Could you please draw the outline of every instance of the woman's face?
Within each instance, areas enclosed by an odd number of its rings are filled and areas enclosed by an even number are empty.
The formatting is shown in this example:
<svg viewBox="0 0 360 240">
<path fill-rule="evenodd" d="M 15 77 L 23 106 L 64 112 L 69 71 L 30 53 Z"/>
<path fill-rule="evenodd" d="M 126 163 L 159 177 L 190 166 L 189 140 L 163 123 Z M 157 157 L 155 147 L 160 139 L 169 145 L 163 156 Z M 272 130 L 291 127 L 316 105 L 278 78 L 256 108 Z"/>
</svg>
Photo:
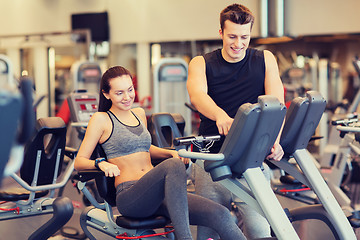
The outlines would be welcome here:
<svg viewBox="0 0 360 240">
<path fill-rule="evenodd" d="M 135 92 L 132 80 L 130 76 L 128 75 L 123 75 L 123 76 L 110 79 L 109 82 L 110 86 L 110 90 L 109 93 L 104 93 L 104 96 L 108 99 L 112 101 L 112 107 L 115 107 L 121 110 L 130 110 L 133 104 L 135 97 Z"/>
</svg>

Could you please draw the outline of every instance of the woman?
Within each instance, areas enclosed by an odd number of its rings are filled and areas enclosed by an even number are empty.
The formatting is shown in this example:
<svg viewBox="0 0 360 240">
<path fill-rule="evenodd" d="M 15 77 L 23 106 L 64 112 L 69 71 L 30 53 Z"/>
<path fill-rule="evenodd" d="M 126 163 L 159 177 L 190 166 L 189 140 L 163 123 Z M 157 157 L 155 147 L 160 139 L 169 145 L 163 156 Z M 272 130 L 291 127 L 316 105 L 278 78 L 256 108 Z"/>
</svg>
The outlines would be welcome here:
<svg viewBox="0 0 360 240">
<path fill-rule="evenodd" d="M 75 168 L 78 170 L 99 168 L 107 177 L 115 177 L 116 197 L 117 208 L 122 215 L 130 217 L 146 217 L 156 214 L 168 216 L 171 220 L 175 230 L 176 239 L 192 239 L 189 224 L 189 217 L 192 224 L 207 226 L 217 231 L 223 240 L 246 239 L 235 223 L 227 209 L 221 205 L 199 196 L 187 193 L 186 186 L 186 175 L 184 163 L 188 163 L 188 159 L 180 159 L 176 151 L 162 149 L 151 145 L 151 137 L 146 128 L 146 118 L 144 110 L 140 108 L 132 108 L 135 96 L 131 73 L 123 67 L 117 66 L 109 69 L 103 74 L 100 85 L 100 91 L 99 112 L 95 113 L 89 122 L 86 133 L 75 160 Z M 95 161 L 89 159 L 98 142 L 102 146 L 108 159 L 99 159 Z M 151 158 L 168 158 L 154 168 L 151 163 Z"/>
</svg>

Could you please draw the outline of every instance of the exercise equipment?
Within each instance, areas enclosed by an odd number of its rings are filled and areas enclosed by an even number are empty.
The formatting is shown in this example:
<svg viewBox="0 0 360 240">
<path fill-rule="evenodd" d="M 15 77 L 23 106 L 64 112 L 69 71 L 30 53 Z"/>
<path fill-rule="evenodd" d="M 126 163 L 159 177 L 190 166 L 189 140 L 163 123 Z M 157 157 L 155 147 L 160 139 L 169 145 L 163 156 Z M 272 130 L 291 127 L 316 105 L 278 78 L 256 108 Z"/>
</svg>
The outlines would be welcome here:
<svg viewBox="0 0 360 240">
<path fill-rule="evenodd" d="M 345 181 L 345 184 L 353 178 L 358 176 L 353 176 L 352 171 L 352 163 L 357 164 L 359 163 L 357 161 L 352 159 L 355 156 L 359 156 L 360 152 L 359 137 L 359 123 L 353 119 L 343 119 L 345 120 L 340 120 L 333 124 L 342 122 L 343 124 L 337 125 L 336 129 L 338 130 L 342 140 L 341 141 L 338 152 L 334 161 L 333 167 L 329 169 L 323 169 L 322 174 L 325 178 L 329 187 L 337 200 L 344 211 L 348 213 L 348 218 L 350 222 L 353 227 L 360 227 L 360 211 L 355 209 L 354 204 L 349 197 L 344 191 L 342 186 L 343 182 L 342 181 Z M 346 165 L 350 163 L 351 164 L 347 172 L 346 180 L 343 179 L 343 176 L 346 171 Z"/>
<path fill-rule="evenodd" d="M 20 81 L 20 92 L 0 89 L 0 123 L 1 133 L 0 142 L 1 146 L 0 151 L 0 184 L 3 176 L 8 176 L 11 174 L 18 171 L 23 161 L 24 145 L 33 133 L 35 121 L 35 114 L 33 109 L 32 88 L 32 79 L 23 77 Z"/>
<path fill-rule="evenodd" d="M 16 85 L 15 80 L 13 74 L 13 68 L 12 64 L 10 60 L 7 56 L 0 54 L 0 88 L 2 89 L 7 88 L 11 89 L 15 88 L 17 84 Z"/>
<path fill-rule="evenodd" d="M 152 113 L 148 119 L 147 124 L 148 131 L 150 132 L 152 140 L 152 144 L 158 147 L 162 148 L 175 149 L 177 150 L 184 147 L 178 147 L 173 144 L 173 139 L 178 138 L 184 136 L 185 120 L 181 114 L 175 113 L 170 114 L 168 113 Z"/>
<path fill-rule="evenodd" d="M 275 119 L 273 115 L 264 115 L 259 117 L 254 114 L 245 114 L 245 108 L 241 106 L 238 113 L 221 149 L 219 154 L 194 153 L 179 149 L 180 156 L 205 160 L 204 167 L 211 175 L 214 181 L 218 181 L 245 202 L 267 218 L 275 234 L 278 239 L 299 239 L 288 219 L 295 221 L 315 218 L 322 221 L 328 225 L 336 239 L 357 239 L 348 220 L 335 199 L 315 165 L 312 157 L 306 150 L 307 144 L 315 130 L 325 108 L 326 102 L 318 92 L 307 92 L 307 97 L 294 99 L 287 112 L 285 124 L 281 138 L 281 144 L 287 157 L 279 162 L 271 161 L 275 165 L 284 170 L 309 187 L 316 193 L 322 204 L 288 210 L 286 215 L 267 183 L 259 167 L 268 152 L 262 151 L 261 147 L 272 147 L 271 134 L 263 132 L 263 128 L 276 130 L 273 126 L 265 125 L 277 121 L 281 122 L 281 118 Z M 236 178 L 243 176 L 251 188 L 245 188 Z M 300 167 L 301 171 L 287 161 L 290 157 L 294 158 Z M 269 139 L 270 144 L 266 145 L 264 138 Z M 252 136 L 251 140 L 243 136 Z M 266 108 L 258 112 L 266 112 Z M 256 121 L 259 119 L 267 123 Z M 281 116 L 281 112 L 275 113 Z M 270 107 L 274 105 L 265 104 Z"/>
<path fill-rule="evenodd" d="M 67 98 L 67 102 L 69 107 L 71 119 L 71 123 L 70 125 L 72 130 L 76 130 L 77 136 L 75 136 L 75 131 L 72 132 L 72 136 L 77 139 L 72 139 L 71 143 L 76 146 L 77 150 L 81 143 L 81 142 L 85 135 L 87 125 L 91 117 L 94 113 L 98 111 L 98 94 L 88 92 L 85 90 L 79 90 L 69 94 Z M 88 181 L 87 184 L 91 191 L 96 197 L 96 199 L 100 201 L 100 197 L 96 188 L 94 181 Z M 91 205 L 87 198 L 83 195 L 83 202 L 87 205 Z"/>
<path fill-rule="evenodd" d="M 96 240 L 95 236 L 89 231 L 89 227 L 108 235 L 118 239 L 128 239 L 125 237 L 136 237 L 155 234 L 153 229 L 164 228 L 168 239 L 175 239 L 170 227 L 168 229 L 169 219 L 162 216 L 155 216 L 144 219 L 130 218 L 119 215 L 114 215 L 112 207 L 116 206 L 115 197 L 116 199 L 116 190 L 114 186 L 114 177 L 105 177 L 104 172 L 95 170 L 90 171 L 80 171 L 77 177 L 78 181 L 77 186 L 89 200 L 93 206 L 90 206 L 84 209 L 80 217 L 80 224 L 83 231 L 90 240 Z M 86 186 L 86 183 L 95 178 L 97 189 L 100 195 L 104 200 L 104 203 L 99 203 L 89 191 Z M 99 157 L 106 157 L 100 145 L 97 145 L 92 157 L 96 158 Z M 157 240 L 164 239 L 162 236 L 157 236 L 155 235 L 149 239 Z"/>
<path fill-rule="evenodd" d="M 99 64 L 95 62 L 82 61 L 78 61 L 71 66 L 71 73 L 73 82 L 72 86 L 75 92 L 89 92 L 99 94 L 99 88 L 101 77 L 101 70 Z M 62 104 L 57 115 L 63 119 L 66 124 L 68 124 L 71 118 L 70 113 L 69 107 L 66 98 Z"/>
<path fill-rule="evenodd" d="M 323 154 L 319 158 L 319 162 L 322 167 L 328 168 L 333 166 L 335 157 L 339 150 L 339 146 L 341 142 L 341 139 L 335 126 L 330 126 L 330 129 L 328 141 L 325 146 Z M 358 90 L 351 104 L 347 103 L 347 104 L 340 103 L 334 111 L 331 121 L 335 121 L 339 119 L 353 119 L 358 117 L 356 112 L 360 102 L 360 90 Z M 360 60 L 356 57 L 352 62 L 354 67 L 360 77 Z"/>
<path fill-rule="evenodd" d="M 68 146 L 78 149 L 85 131 L 82 127 L 86 127 L 89 120 L 93 113 L 97 112 L 98 102 L 99 88 L 101 77 L 101 69 L 98 63 L 85 61 L 86 62 L 77 62 L 72 65 L 71 69 L 72 75 L 73 73 L 74 90 L 66 99 L 67 100 L 63 102 L 65 115 L 70 118 L 66 121 L 70 123 L 68 128 L 67 145 Z"/>
<path fill-rule="evenodd" d="M 178 113 L 182 115 L 186 122 L 191 122 L 191 113 L 189 109 L 184 105 L 184 102 L 189 102 L 189 98 L 186 87 L 187 73 L 188 69 L 188 65 L 183 59 L 179 58 L 163 58 L 154 66 L 153 73 L 153 112 L 156 113 L 163 112 L 174 113 Z M 191 134 L 191 126 L 189 125 L 185 127 L 186 135 Z"/>
<path fill-rule="evenodd" d="M 320 167 L 321 172 L 327 182 L 335 197 L 339 203 L 343 208 L 348 210 L 353 211 L 351 201 L 349 197 L 344 193 L 342 186 L 345 174 L 348 170 L 348 176 L 351 177 L 351 161 L 352 163 L 351 153 L 354 152 L 353 144 L 354 140 L 354 134 L 349 134 L 345 131 L 341 131 L 337 133 L 339 136 L 340 140 L 337 153 L 333 157 L 332 161 L 331 166 L 327 167 Z M 347 127 L 355 123 L 359 120 L 356 118 L 351 118 L 349 119 L 344 119 L 340 120 L 332 121 L 332 127 L 338 131 L 343 127 Z"/>
<path fill-rule="evenodd" d="M 357 239 L 349 222 L 319 171 L 315 164 L 315 160 L 311 154 L 306 149 L 307 145 L 319 122 L 326 105 L 325 99 L 318 93 L 314 91 L 308 91 L 305 98 L 298 98 L 293 101 L 289 108 L 280 142 L 285 153 L 285 158 L 279 162 L 273 161 L 270 162 L 284 170 L 299 181 L 313 190 L 322 204 L 303 207 L 293 211 L 294 215 L 299 215 L 303 216 L 299 219 L 306 219 L 310 217 L 303 213 L 312 212 L 311 217 L 324 221 L 334 233 L 336 239 Z M 287 161 L 291 158 L 294 158 L 300 169 Z M 314 209 L 309 212 L 308 209 Z"/>
<path fill-rule="evenodd" d="M 280 129 L 285 115 L 286 109 L 274 96 L 260 96 L 257 104 L 246 103 L 239 108 L 229 132 L 218 154 L 195 152 L 190 152 L 183 149 L 179 150 L 179 156 L 199 159 L 195 162 L 202 166 L 202 160 L 204 160 L 203 165 L 204 169 L 210 173 L 213 180 L 222 184 L 234 194 L 267 218 L 274 232 L 279 239 L 299 239 L 289 220 L 278 201 L 268 182 L 262 172 L 261 168 L 263 161 L 273 145 Z M 251 189 L 249 189 L 238 181 L 237 178 L 242 176 L 245 178 Z M 192 140 L 188 141 L 189 145 Z"/>
<path fill-rule="evenodd" d="M 71 117 L 72 125 L 73 126 L 86 126 L 90 119 L 93 114 L 98 111 L 98 94 L 92 93 L 85 90 L 78 90 L 68 95 L 67 102 L 68 103 Z"/>
<path fill-rule="evenodd" d="M 351 176 L 351 160 L 350 154 L 352 150 L 350 145 L 353 137 L 340 132 L 336 127 L 340 125 L 345 126 L 350 125 L 358 121 L 358 117 L 356 111 L 360 101 L 360 92 L 359 90 L 351 104 L 344 104 L 342 103 L 337 106 L 330 122 L 330 129 L 328 141 L 321 156 L 315 162 L 335 198 L 340 205 L 348 214 L 353 215 L 357 212 L 353 208 L 351 200 L 343 190 L 344 189 L 343 180 L 346 175 Z M 360 76 L 360 59 L 356 59 L 352 61 L 355 68 Z M 352 226 L 359 226 L 359 218 L 357 219 L 353 218 L 351 222 Z"/>
<path fill-rule="evenodd" d="M 36 123 L 36 133 L 26 145 L 24 153 L 24 159 L 20 171 L 20 176 L 16 173 L 11 173 L 10 177 L 21 186 L 7 189 L 1 189 L 0 194 L 0 200 L 6 202 L 0 211 L 0 221 L 41 215 L 46 214 L 53 214 L 52 218 L 31 234 L 28 239 L 44 240 L 47 239 L 59 230 L 71 217 L 73 213 L 73 206 L 71 200 L 66 197 L 55 197 L 55 190 L 62 188 L 67 183 L 74 168 L 74 161 L 70 162 L 62 174 L 63 159 L 65 154 L 71 158 L 74 158 L 74 151 L 70 150 L 65 151 L 66 127 L 62 119 L 57 117 L 39 118 Z"/>
<path fill-rule="evenodd" d="M 74 90 L 84 89 L 88 91 L 89 92 L 93 92 L 98 93 L 99 91 L 99 87 L 102 74 L 101 69 L 98 63 L 90 61 L 77 61 L 79 62 L 75 62 L 71 67 L 71 70 L 73 81 L 74 86 L 73 87 Z"/>
<path fill-rule="evenodd" d="M 341 185 L 346 166 L 349 161 L 351 151 L 354 149 L 353 144 L 354 140 L 354 136 L 345 133 L 340 131 L 340 135 L 342 135 L 340 144 L 336 155 L 331 167 L 326 168 L 322 168 L 314 158 L 310 155 L 314 161 L 315 166 L 318 168 L 332 194 L 349 220 L 351 225 L 354 227 L 360 227 L 360 221 L 358 215 L 358 211 L 355 211 L 348 196 L 344 192 L 341 187 Z M 321 203 L 321 199 L 319 199 L 317 194 L 312 191 L 304 181 L 297 180 L 299 177 L 290 176 L 299 183 L 290 193 L 283 193 L 282 195 L 310 204 Z M 332 121 L 332 125 L 348 125 L 357 122 L 357 119 L 352 118 L 350 119 L 345 119 Z M 299 98 L 293 103 L 302 104 L 307 104 L 306 99 Z M 286 146 L 289 144 L 284 139 L 281 144 Z M 277 186 L 277 193 L 280 193 L 280 186 Z M 307 191 L 296 192 L 296 190 L 300 190 L 302 189 Z M 297 162 L 293 160 L 292 164 L 297 164 Z M 298 186 L 303 184 L 304 188 Z M 295 159 L 290 157 L 290 161 Z"/>
</svg>

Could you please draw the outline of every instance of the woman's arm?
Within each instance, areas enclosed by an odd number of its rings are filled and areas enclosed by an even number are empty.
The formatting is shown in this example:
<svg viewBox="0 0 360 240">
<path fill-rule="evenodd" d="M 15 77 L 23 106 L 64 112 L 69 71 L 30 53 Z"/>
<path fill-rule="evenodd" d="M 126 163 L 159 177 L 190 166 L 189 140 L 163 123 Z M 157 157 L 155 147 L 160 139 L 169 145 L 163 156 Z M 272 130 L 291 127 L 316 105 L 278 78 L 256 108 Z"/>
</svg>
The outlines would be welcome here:
<svg viewBox="0 0 360 240">
<path fill-rule="evenodd" d="M 75 159 L 75 164 L 74 166 L 76 170 L 95 169 L 94 160 L 89 160 L 92 154 L 100 140 L 103 135 L 106 124 L 110 124 L 106 115 L 106 113 L 102 113 L 98 112 L 93 115 L 88 124 L 85 136 L 82 142 L 77 155 Z M 116 176 L 120 175 L 120 169 L 115 165 L 104 161 L 99 163 L 99 168 L 104 171 L 106 176 Z"/>
<path fill-rule="evenodd" d="M 188 164 L 189 162 L 189 158 L 184 158 L 179 156 L 178 152 L 176 150 L 172 150 L 156 147 L 158 146 L 151 145 L 150 150 L 149 149 L 150 153 L 152 159 L 165 159 L 173 157 L 174 158 L 178 158 L 182 160 L 185 164 Z"/>
</svg>

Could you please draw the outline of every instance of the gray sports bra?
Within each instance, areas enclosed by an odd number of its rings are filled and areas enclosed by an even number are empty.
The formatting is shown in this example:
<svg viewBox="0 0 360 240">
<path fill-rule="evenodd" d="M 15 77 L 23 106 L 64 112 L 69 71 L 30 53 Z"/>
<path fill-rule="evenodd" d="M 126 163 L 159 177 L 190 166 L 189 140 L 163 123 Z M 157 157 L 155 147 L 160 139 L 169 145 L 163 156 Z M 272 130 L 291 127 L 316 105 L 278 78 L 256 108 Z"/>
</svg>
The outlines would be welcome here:
<svg viewBox="0 0 360 240">
<path fill-rule="evenodd" d="M 121 122 L 111 111 L 106 111 L 112 122 L 112 131 L 108 139 L 103 143 L 101 145 L 107 157 L 107 159 L 111 159 L 127 155 L 138 152 L 148 152 L 151 145 L 151 137 L 149 132 L 144 126 L 139 118 L 132 112 L 133 115 L 135 116 L 139 123 L 137 126 L 129 126 Z"/>
</svg>

